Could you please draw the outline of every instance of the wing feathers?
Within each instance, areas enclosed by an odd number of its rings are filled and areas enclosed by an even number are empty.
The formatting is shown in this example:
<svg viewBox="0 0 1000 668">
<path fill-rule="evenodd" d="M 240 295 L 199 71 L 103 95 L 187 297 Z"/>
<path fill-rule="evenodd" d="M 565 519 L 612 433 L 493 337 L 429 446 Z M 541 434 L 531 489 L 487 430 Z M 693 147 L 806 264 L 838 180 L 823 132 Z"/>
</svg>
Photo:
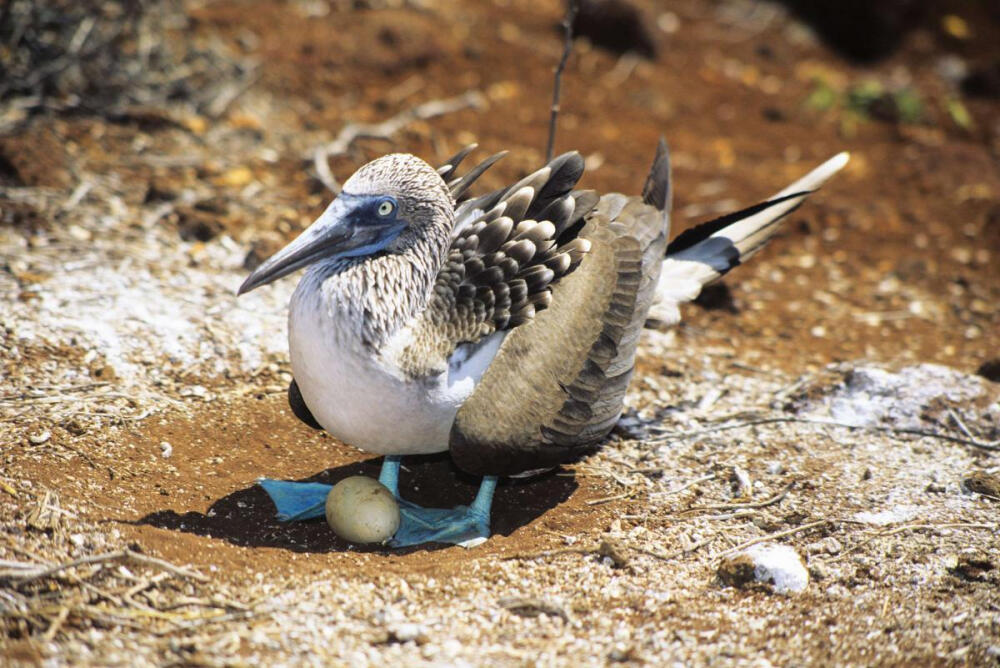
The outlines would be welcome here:
<svg viewBox="0 0 1000 668">
<path fill-rule="evenodd" d="M 488 169 L 507 154 L 506 150 L 491 156 L 477 165 L 461 178 L 447 181 L 448 185 L 453 197 L 456 201 L 461 199 L 471 185 Z"/>
<path fill-rule="evenodd" d="M 461 162 L 474 150 L 478 147 L 478 143 L 471 143 L 460 150 L 454 155 L 443 165 L 437 168 L 438 172 L 446 182 L 450 181 Z"/>
<path fill-rule="evenodd" d="M 577 153 L 566 153 L 504 190 L 464 202 L 457 207 L 455 215 L 463 217 L 457 224 L 448 258 L 440 272 L 433 292 L 422 336 L 439 340 L 435 347 L 446 357 L 460 344 L 474 342 L 494 331 L 509 329 L 529 321 L 551 305 L 553 285 L 576 268 L 591 246 L 586 240 L 576 238 L 572 228 L 597 201 L 588 191 L 573 194 L 572 190 L 583 171 L 583 160 Z M 476 178 L 500 157 L 500 153 L 479 164 L 463 177 L 453 178 L 459 164 L 469 153 L 464 149 L 438 170 L 445 175 L 456 198 L 461 197 Z"/>
<path fill-rule="evenodd" d="M 658 302 L 650 312 L 652 317 L 666 324 L 674 324 L 680 320 L 678 304 L 697 298 L 702 286 L 715 280 L 759 251 L 779 229 L 779 223 L 827 180 L 846 165 L 849 158 L 848 153 L 841 153 L 827 161 L 765 202 L 699 225 L 684 232 L 668 245 L 657 291 Z"/>
</svg>

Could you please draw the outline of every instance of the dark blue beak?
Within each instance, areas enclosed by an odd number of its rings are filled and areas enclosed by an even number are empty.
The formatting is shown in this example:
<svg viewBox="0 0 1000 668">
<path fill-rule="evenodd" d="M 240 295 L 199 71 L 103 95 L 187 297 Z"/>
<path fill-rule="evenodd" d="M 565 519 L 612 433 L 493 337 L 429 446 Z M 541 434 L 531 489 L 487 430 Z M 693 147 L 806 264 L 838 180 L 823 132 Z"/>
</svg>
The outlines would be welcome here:
<svg viewBox="0 0 1000 668">
<path fill-rule="evenodd" d="M 254 289 L 272 282 L 297 270 L 324 259 L 367 256 L 382 250 L 398 236 L 407 225 L 395 216 L 395 202 L 383 197 L 351 195 L 342 193 L 328 207 L 321 216 L 293 241 L 254 270 L 239 288 L 237 295 L 241 295 Z M 381 215 L 377 214 L 379 205 L 385 206 L 386 202 L 391 202 L 392 215 Z"/>
</svg>

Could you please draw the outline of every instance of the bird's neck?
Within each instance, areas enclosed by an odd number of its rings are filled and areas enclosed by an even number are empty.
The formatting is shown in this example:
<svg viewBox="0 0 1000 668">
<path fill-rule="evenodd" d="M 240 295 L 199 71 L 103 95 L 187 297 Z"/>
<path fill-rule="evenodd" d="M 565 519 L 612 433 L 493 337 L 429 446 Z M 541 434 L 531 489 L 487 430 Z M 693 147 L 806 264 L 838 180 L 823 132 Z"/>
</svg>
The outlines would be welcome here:
<svg viewBox="0 0 1000 668">
<path fill-rule="evenodd" d="M 366 347 L 378 350 L 394 335 L 420 315 L 427 306 L 438 274 L 446 257 L 450 243 L 450 234 L 440 234 L 416 240 L 399 252 L 389 252 L 369 257 L 335 260 L 324 266 L 316 267 L 315 276 L 308 277 L 319 282 L 318 288 L 326 303 L 324 308 L 335 320 L 337 327 Z"/>
</svg>

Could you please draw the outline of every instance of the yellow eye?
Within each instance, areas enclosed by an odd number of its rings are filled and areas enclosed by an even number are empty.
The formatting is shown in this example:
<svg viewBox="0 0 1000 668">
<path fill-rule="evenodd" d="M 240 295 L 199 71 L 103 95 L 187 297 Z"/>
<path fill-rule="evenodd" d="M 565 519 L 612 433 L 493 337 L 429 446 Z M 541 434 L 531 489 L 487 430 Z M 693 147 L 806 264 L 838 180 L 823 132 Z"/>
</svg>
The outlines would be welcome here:
<svg viewBox="0 0 1000 668">
<path fill-rule="evenodd" d="M 383 201 L 378 207 L 377 211 L 380 216 L 386 216 L 390 215 L 393 211 L 395 207 L 393 203 L 389 201 Z"/>
</svg>

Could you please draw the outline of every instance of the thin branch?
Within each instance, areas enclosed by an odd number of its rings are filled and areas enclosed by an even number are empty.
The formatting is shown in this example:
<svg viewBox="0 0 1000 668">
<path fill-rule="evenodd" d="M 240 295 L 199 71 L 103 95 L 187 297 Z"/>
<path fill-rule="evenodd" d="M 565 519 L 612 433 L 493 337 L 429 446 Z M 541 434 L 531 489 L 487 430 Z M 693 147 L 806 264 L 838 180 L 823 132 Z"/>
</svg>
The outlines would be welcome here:
<svg viewBox="0 0 1000 668">
<path fill-rule="evenodd" d="M 550 111 L 549 133 L 546 154 L 546 162 L 551 161 L 553 156 L 557 119 L 560 109 L 559 103 L 561 90 L 561 78 L 573 45 L 573 24 L 579 8 L 579 0 L 567 0 L 566 12 L 562 24 L 564 32 L 564 46 L 561 58 L 556 68 L 554 76 L 553 99 Z"/>
<path fill-rule="evenodd" d="M 783 416 L 766 418 L 731 424 L 721 425 L 683 432 L 664 433 L 650 442 L 657 443 L 731 430 L 770 424 L 791 423 L 797 423 L 865 430 L 893 434 L 906 434 L 929 437 L 991 451 L 1000 451 L 1000 440 L 990 441 L 983 441 L 972 438 L 965 438 L 944 433 L 914 428 L 892 427 L 876 425 L 858 425 L 819 418 L 808 418 Z"/>
<path fill-rule="evenodd" d="M 846 549 L 826 562 L 832 563 L 844 558 L 878 539 L 910 531 L 952 529 L 972 529 L 991 530 L 995 532 L 999 529 L 998 525 L 981 523 L 943 523 L 939 524 L 927 523 L 900 526 L 881 532 Z"/>
<path fill-rule="evenodd" d="M 520 553 L 504 556 L 500 559 L 505 561 L 512 560 L 529 560 L 569 554 L 608 556 L 613 562 L 616 568 L 622 568 L 630 566 L 628 560 L 622 553 L 622 547 L 617 542 L 610 539 L 603 539 L 597 546 L 587 547 L 570 547 L 526 553 Z M 625 549 L 634 549 L 625 546 Z"/>
<path fill-rule="evenodd" d="M 673 489 L 655 492 L 650 493 L 650 497 L 655 497 L 675 494 L 695 486 L 699 484 L 716 478 L 716 473 L 709 473 Z"/>
<path fill-rule="evenodd" d="M 330 171 L 327 161 L 332 157 L 346 154 L 357 139 L 367 138 L 388 140 L 400 130 L 418 120 L 426 120 L 468 108 L 480 108 L 485 103 L 482 94 L 477 91 L 469 91 L 456 97 L 440 100 L 432 100 L 403 111 L 382 122 L 376 123 L 348 123 L 340 131 L 334 140 L 315 148 L 310 155 L 314 163 L 318 177 L 333 193 L 339 193 L 340 187 Z"/>
<path fill-rule="evenodd" d="M 109 562 L 126 559 L 152 566 L 154 566 L 178 576 L 192 579 L 202 582 L 208 582 L 209 578 L 199 573 L 185 569 L 158 558 L 145 555 L 127 549 L 114 552 L 105 553 L 84 557 L 68 562 L 27 573 L 15 573 L 8 576 L 21 583 L 51 576 L 69 569 L 84 565 Z"/>
<path fill-rule="evenodd" d="M 788 536 L 815 528 L 832 522 L 832 520 L 822 519 L 789 529 L 769 534 L 750 540 L 717 554 L 712 558 L 718 558 L 727 556 L 741 551 L 756 544 Z"/>
<path fill-rule="evenodd" d="M 687 554 L 692 553 L 714 541 L 717 536 L 712 536 L 686 547 L 673 551 L 675 552 L 665 554 L 651 549 L 640 547 L 630 547 L 635 551 L 666 561 L 672 561 Z"/>
<path fill-rule="evenodd" d="M 700 506 L 690 508 L 679 511 L 676 515 L 683 515 L 689 513 L 705 511 L 718 511 L 752 509 L 757 509 L 776 504 L 783 500 L 794 485 L 794 481 L 786 484 L 784 488 L 777 494 L 765 500 L 759 502 L 743 503 L 735 503 Z"/>
</svg>

